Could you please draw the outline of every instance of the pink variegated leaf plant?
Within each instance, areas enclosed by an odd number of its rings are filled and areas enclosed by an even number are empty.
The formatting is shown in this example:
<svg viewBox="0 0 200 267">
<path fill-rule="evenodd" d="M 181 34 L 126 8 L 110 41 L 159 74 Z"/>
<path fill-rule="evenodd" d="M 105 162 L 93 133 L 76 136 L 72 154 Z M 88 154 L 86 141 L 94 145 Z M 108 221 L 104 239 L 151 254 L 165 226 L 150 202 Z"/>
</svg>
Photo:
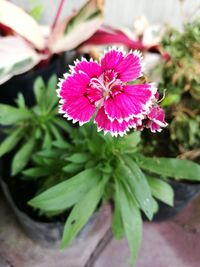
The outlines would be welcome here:
<svg viewBox="0 0 200 267">
<path fill-rule="evenodd" d="M 165 127 L 167 124 L 164 119 L 164 111 L 159 107 L 158 100 L 158 94 L 156 86 L 152 83 L 145 83 L 140 80 L 143 75 L 142 55 L 137 51 L 131 51 L 127 54 L 121 49 L 112 48 L 106 52 L 98 62 L 92 60 L 88 61 L 85 59 L 75 61 L 75 66 L 70 66 L 70 72 L 64 75 L 64 79 L 60 79 L 58 93 L 61 100 L 60 111 L 68 120 L 72 120 L 74 123 L 78 121 L 81 126 L 86 123 L 94 117 L 94 123 L 97 124 L 98 131 L 104 130 L 105 135 L 108 131 L 113 136 L 122 136 L 127 133 L 130 129 L 139 130 L 146 128 L 150 128 L 152 132 L 161 131 L 161 127 Z"/>
<path fill-rule="evenodd" d="M 88 39 L 101 25 L 103 21 L 103 14 L 104 4 L 103 0 L 87 0 L 85 4 L 78 10 L 73 12 L 71 16 L 66 18 L 62 21 L 59 20 L 60 15 L 66 0 L 60 0 L 52 25 L 48 26 L 41 25 L 23 9 L 9 1 L 1 0 L 0 3 L 0 58 L 4 58 L 0 62 L 0 85 L 14 76 L 25 72 L 40 64 L 40 66 L 45 65 L 52 59 L 53 55 L 62 53 L 77 48 L 80 44 Z M 12 52 L 15 52 L 16 56 L 13 57 Z"/>
</svg>

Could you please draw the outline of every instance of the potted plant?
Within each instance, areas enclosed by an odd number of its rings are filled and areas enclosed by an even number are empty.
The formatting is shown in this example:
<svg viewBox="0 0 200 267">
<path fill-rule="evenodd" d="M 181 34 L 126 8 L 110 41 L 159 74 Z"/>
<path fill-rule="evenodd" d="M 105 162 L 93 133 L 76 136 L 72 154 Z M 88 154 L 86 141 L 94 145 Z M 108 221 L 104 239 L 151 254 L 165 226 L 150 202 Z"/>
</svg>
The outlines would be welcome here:
<svg viewBox="0 0 200 267">
<path fill-rule="evenodd" d="M 58 213 L 72 209 L 67 217 L 63 232 L 62 247 L 69 245 L 102 203 L 109 200 L 113 206 L 112 228 L 114 236 L 118 239 L 126 235 L 131 250 L 132 262 L 136 261 L 142 235 L 142 222 L 141 211 L 151 220 L 157 209 L 157 199 L 173 206 L 173 192 L 168 182 L 171 177 L 176 180 L 185 180 L 200 181 L 200 166 L 192 161 L 165 157 L 149 157 L 143 155 L 143 148 L 139 143 L 139 132 L 144 128 L 149 128 L 153 132 L 160 131 L 166 124 L 164 120 L 164 112 L 159 106 L 157 90 L 153 84 L 144 82 L 142 78 L 142 70 L 141 57 L 138 52 L 131 52 L 127 55 L 121 49 L 117 50 L 113 48 L 104 54 L 99 63 L 92 61 L 83 60 L 77 62 L 59 83 L 60 110 L 67 119 L 84 124 L 95 117 L 94 121 L 99 131 L 103 130 L 105 135 L 96 132 L 96 126 L 89 124 L 78 128 L 70 127 L 67 123 L 68 138 L 57 142 L 52 146 L 39 153 L 33 165 L 26 169 L 22 174 L 33 178 L 42 174 L 45 169 L 49 170 L 50 166 L 58 165 L 58 163 L 52 164 L 55 160 L 62 161 L 62 170 L 69 175 L 65 180 L 57 183 L 28 202 L 33 208 L 38 208 L 43 212 Z M 125 135 L 132 128 L 136 130 Z"/>
<path fill-rule="evenodd" d="M 200 104 L 199 89 L 200 82 L 199 77 L 199 63 L 198 50 L 200 38 L 199 32 L 200 26 L 199 20 L 195 20 L 194 22 L 188 23 L 184 26 L 184 31 L 180 32 L 174 29 L 169 28 L 164 37 L 161 44 L 160 51 L 165 54 L 165 58 L 157 66 L 153 71 L 156 75 L 160 77 L 159 87 L 163 93 L 166 89 L 166 98 L 162 101 L 161 105 L 165 110 L 166 114 L 166 118 L 169 124 L 169 128 L 155 139 L 147 133 L 144 133 L 144 147 L 146 151 L 145 153 L 149 155 L 155 154 L 161 156 L 169 156 L 192 160 L 198 163 L 200 158 L 199 148 L 199 133 L 200 113 L 199 106 Z M 161 204 L 162 206 L 156 218 L 159 219 L 165 219 L 175 215 L 198 193 L 200 188 L 199 185 L 187 182 L 183 183 L 179 181 L 178 183 L 173 183 L 172 185 L 175 191 L 175 204 L 174 209 Z M 148 142 L 145 141 L 148 135 Z"/>
<path fill-rule="evenodd" d="M 7 130 L 14 131 L 20 125 L 28 131 L 28 135 L 23 134 L 23 138 L 28 141 L 25 145 L 19 143 L 18 151 L 13 160 L 11 169 L 13 175 L 22 171 L 21 176 L 27 181 L 31 181 L 38 186 L 34 197 L 28 201 L 29 205 L 49 216 L 61 214 L 65 214 L 66 221 L 61 242 L 62 247 L 69 245 L 105 200 L 113 205 L 112 226 L 113 234 L 118 239 L 126 235 L 130 247 L 132 263 L 136 260 L 142 237 L 142 220 L 141 213 L 144 213 L 150 221 L 157 210 L 157 199 L 173 206 L 173 191 L 168 182 L 171 177 L 176 180 L 185 180 L 200 181 L 200 166 L 192 161 L 172 158 L 148 157 L 143 155 L 143 148 L 140 144 L 140 131 L 144 128 L 149 128 L 152 132 L 160 131 L 166 124 L 164 118 L 164 111 L 159 106 L 157 90 L 153 84 L 145 82 L 142 78 L 141 54 L 137 52 L 131 52 L 127 54 L 121 49 L 112 48 L 102 57 L 100 62 L 83 60 L 76 63 L 59 83 L 60 111 L 69 119 L 82 125 L 95 117 L 94 121 L 100 131 L 104 130 L 104 134 L 98 133 L 95 126 L 89 123 L 80 127 L 73 127 L 55 115 L 54 103 L 56 102 L 55 92 L 50 85 L 51 94 L 36 85 L 35 89 L 38 105 L 30 110 L 24 107 L 23 100 L 17 100 L 19 109 L 2 104 L 0 106 L 0 123 L 4 126 L 8 125 L 15 126 Z M 0 147 L 1 155 L 11 150 L 18 141 L 10 142 L 12 134 L 5 139 Z M 32 138 L 40 144 L 32 149 L 28 149 L 28 155 L 29 162 L 22 160 L 27 151 L 24 147 L 30 146 Z M 47 104 L 48 95 L 51 95 L 52 105 L 52 110 Z M 55 124 L 65 130 L 64 138 L 60 128 L 55 130 Z M 34 127 L 29 125 L 30 115 L 34 118 L 31 123 Z M 39 118 L 39 122 L 35 123 L 35 118 Z M 50 133 L 56 139 L 49 138 Z M 129 133 L 132 128 L 136 130 Z M 40 179 L 41 183 L 37 183 Z"/>
<path fill-rule="evenodd" d="M 103 1 L 99 0 L 89 0 L 77 11 L 70 17 L 61 22 L 58 21 L 65 0 L 61 0 L 53 22 L 51 26 L 43 26 L 39 25 L 34 18 L 19 7 L 8 1 L 2 0 L 0 3 L 0 56 L 1 60 L 0 67 L 0 82 L 1 86 L 0 99 L 1 103 L 13 104 L 18 92 L 22 91 L 28 105 L 33 105 L 33 90 L 32 92 L 33 83 L 37 76 L 42 76 L 46 82 L 53 73 L 57 73 L 59 76 L 65 71 L 66 61 L 69 65 L 73 61 L 74 55 L 73 50 L 94 33 L 99 27 L 103 20 Z M 63 53 L 67 51 L 69 53 Z"/>
</svg>

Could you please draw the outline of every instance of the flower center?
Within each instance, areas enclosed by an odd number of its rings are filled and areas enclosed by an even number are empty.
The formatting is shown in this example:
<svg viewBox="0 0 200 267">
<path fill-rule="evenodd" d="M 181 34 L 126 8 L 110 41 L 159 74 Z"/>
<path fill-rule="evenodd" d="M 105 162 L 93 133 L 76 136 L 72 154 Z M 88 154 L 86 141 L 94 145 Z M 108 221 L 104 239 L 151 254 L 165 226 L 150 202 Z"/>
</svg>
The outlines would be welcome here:
<svg viewBox="0 0 200 267">
<path fill-rule="evenodd" d="M 111 70 L 109 70 L 102 74 L 100 77 L 96 78 L 92 78 L 90 81 L 90 86 L 98 90 L 102 93 L 102 96 L 105 100 L 108 96 L 112 95 L 112 89 L 116 86 L 121 86 L 122 84 L 122 82 L 117 78 L 118 74 Z"/>
</svg>

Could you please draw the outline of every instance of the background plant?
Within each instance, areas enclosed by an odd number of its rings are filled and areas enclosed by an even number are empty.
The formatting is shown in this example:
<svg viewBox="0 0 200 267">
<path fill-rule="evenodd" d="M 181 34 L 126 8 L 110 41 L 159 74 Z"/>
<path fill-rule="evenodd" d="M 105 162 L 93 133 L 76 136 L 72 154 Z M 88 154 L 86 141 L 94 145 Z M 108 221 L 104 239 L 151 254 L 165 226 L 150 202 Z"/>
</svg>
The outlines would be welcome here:
<svg viewBox="0 0 200 267">
<path fill-rule="evenodd" d="M 32 11 L 30 15 L 20 8 L 9 1 L 1 0 L 0 3 L 0 56 L 1 60 L 0 65 L 0 85 L 14 76 L 23 73 L 31 69 L 40 63 L 43 65 L 47 64 L 53 55 L 68 51 L 77 47 L 86 40 L 99 28 L 103 21 L 103 0 L 89 0 L 77 11 L 70 17 L 66 18 L 61 22 L 58 21 L 65 0 L 61 0 L 51 26 L 41 26 L 36 20 L 40 16 L 41 10 L 41 5 L 37 5 Z"/>
<path fill-rule="evenodd" d="M 168 55 L 166 59 L 158 66 L 156 70 L 161 78 L 159 86 L 161 90 L 167 89 L 165 98 L 161 105 L 165 108 L 167 120 L 169 122 L 170 140 L 170 153 L 175 156 L 180 155 L 179 157 L 199 160 L 198 159 L 200 155 L 199 144 L 200 132 L 199 134 L 200 118 L 200 74 L 199 76 L 200 62 L 199 52 L 200 46 L 200 20 L 198 19 L 191 23 L 186 24 L 182 33 L 174 29 L 168 29 L 168 30 L 162 42 L 162 48 Z"/>
</svg>

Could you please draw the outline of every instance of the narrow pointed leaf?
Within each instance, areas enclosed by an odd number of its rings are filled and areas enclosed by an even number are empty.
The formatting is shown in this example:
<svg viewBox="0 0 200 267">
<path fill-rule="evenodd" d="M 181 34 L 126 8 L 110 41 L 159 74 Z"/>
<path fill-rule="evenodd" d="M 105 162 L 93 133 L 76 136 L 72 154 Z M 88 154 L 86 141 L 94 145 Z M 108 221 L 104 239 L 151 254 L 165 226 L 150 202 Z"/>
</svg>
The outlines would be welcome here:
<svg viewBox="0 0 200 267">
<path fill-rule="evenodd" d="M 74 130 L 75 129 L 71 126 L 70 125 L 68 122 L 65 122 L 67 121 L 62 119 L 56 118 L 54 119 L 53 120 L 54 124 L 58 126 L 67 133 L 68 133 L 71 137 Z"/>
<path fill-rule="evenodd" d="M 23 175 L 30 177 L 32 177 L 36 178 L 44 176 L 51 175 L 51 170 L 50 168 L 40 167 L 32 167 L 34 168 L 30 168 L 23 171 Z"/>
<path fill-rule="evenodd" d="M 79 199 L 83 197 L 88 190 L 93 186 L 95 186 L 98 181 L 100 177 L 100 176 L 99 172 L 94 169 L 88 169 L 83 171 L 69 179 L 54 186 L 29 201 L 29 204 L 34 207 L 39 208 L 46 211 L 54 211 L 66 209 L 70 207 L 76 203 Z"/>
<path fill-rule="evenodd" d="M 155 178 L 148 176 L 147 175 L 147 179 L 153 196 L 163 202 L 171 206 L 173 206 L 174 200 L 174 193 L 172 187 L 167 183 L 160 179 Z"/>
<path fill-rule="evenodd" d="M 47 111 L 51 111 L 54 106 L 58 103 L 58 99 L 56 91 L 57 87 L 57 77 L 56 75 L 52 75 L 48 82 L 47 87 L 47 92 L 46 90 L 47 97 L 46 102 L 47 100 Z"/>
<path fill-rule="evenodd" d="M 34 84 L 33 89 L 34 87 L 34 96 L 35 94 L 36 101 L 41 110 L 45 110 L 46 109 L 46 105 L 45 90 L 46 92 L 45 84 L 42 78 L 43 77 L 39 77 L 35 80 Z"/>
<path fill-rule="evenodd" d="M 2 156 L 13 149 L 16 146 L 23 136 L 23 130 L 22 128 L 18 128 L 14 131 L 5 139 L 3 141 L 0 145 L 0 157 Z"/>
<path fill-rule="evenodd" d="M 125 191 L 121 183 L 117 182 L 116 183 L 116 193 L 117 193 L 120 205 L 120 210 L 122 215 L 122 219 L 124 228 L 128 242 L 131 253 L 131 262 L 134 263 L 136 261 L 141 243 L 142 235 L 142 221 L 140 212 L 134 200 L 129 198 L 129 194 Z"/>
<path fill-rule="evenodd" d="M 123 238 L 125 233 L 124 232 L 124 228 L 122 219 L 120 203 L 120 200 L 118 199 L 119 195 L 117 194 L 115 194 L 114 203 L 114 211 L 112 217 L 112 232 L 114 236 L 117 240 L 119 240 Z"/>
<path fill-rule="evenodd" d="M 30 159 L 32 155 L 32 153 L 34 149 L 35 144 L 35 140 L 36 139 L 32 138 L 30 140 L 21 147 L 15 155 L 12 162 L 11 171 L 13 176 L 20 172 L 26 166 Z"/>
<path fill-rule="evenodd" d="M 124 157 L 124 165 L 122 162 L 119 166 L 120 170 L 120 176 L 124 178 L 129 186 L 137 201 L 139 205 L 142 210 L 150 220 L 153 218 L 153 202 L 150 188 L 147 181 L 145 176 L 138 166 L 134 161 L 127 157 Z"/>
<path fill-rule="evenodd" d="M 22 93 L 18 93 L 17 99 L 15 101 L 19 108 L 26 108 L 25 100 L 23 94 Z"/>
<path fill-rule="evenodd" d="M 65 140 L 61 139 L 62 140 L 59 139 L 55 141 L 54 140 L 53 145 L 57 148 L 64 149 L 68 149 L 72 146 Z"/>
<path fill-rule="evenodd" d="M 170 177 L 179 180 L 179 179 L 183 179 L 195 181 L 200 181 L 200 165 L 191 161 L 172 158 L 167 158 L 145 157 L 140 154 L 136 154 L 138 155 L 134 156 L 137 161 L 137 164 L 143 169 L 150 172 L 155 173 L 159 175 Z"/>
<path fill-rule="evenodd" d="M 74 153 L 74 154 L 66 158 L 66 160 L 67 160 L 74 163 L 84 163 L 89 161 L 90 157 L 91 156 L 86 153 Z"/>
<path fill-rule="evenodd" d="M 0 104 L 0 124 L 3 125 L 9 125 L 14 124 L 19 121 L 27 119 L 29 119 L 32 117 L 32 113 L 27 109 L 25 108 L 17 108 L 4 104 Z"/>
<path fill-rule="evenodd" d="M 69 165 L 68 163 L 65 167 L 64 166 L 62 170 L 67 173 L 74 173 L 82 170 L 80 169 L 83 169 L 83 164 L 71 163 Z"/>
<path fill-rule="evenodd" d="M 66 246 L 68 246 L 88 221 L 89 219 L 95 211 L 96 208 L 102 197 L 104 190 L 105 184 L 108 178 L 108 176 L 103 177 L 98 183 L 90 189 L 90 191 L 81 198 L 74 207 L 67 220 L 64 229 L 63 238 L 61 244 L 62 249 Z"/>
<path fill-rule="evenodd" d="M 46 129 L 44 136 L 42 147 L 42 149 L 50 149 L 52 145 L 52 137 L 48 129 Z"/>
</svg>

